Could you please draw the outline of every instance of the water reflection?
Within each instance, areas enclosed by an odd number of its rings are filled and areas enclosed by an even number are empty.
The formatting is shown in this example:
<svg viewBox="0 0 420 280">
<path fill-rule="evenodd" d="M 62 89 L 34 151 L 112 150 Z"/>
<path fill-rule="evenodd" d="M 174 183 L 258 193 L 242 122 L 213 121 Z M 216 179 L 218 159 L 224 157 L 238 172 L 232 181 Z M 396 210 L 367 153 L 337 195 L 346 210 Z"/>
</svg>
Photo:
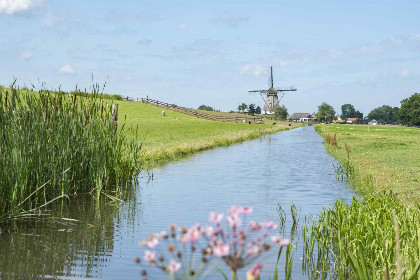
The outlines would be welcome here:
<svg viewBox="0 0 420 280">
<path fill-rule="evenodd" d="M 54 207 L 53 216 L 29 221 L 9 224 L 0 236 L 0 265 L 1 279 L 44 279 L 49 276 L 68 276 L 84 278 L 101 278 L 103 269 L 107 266 L 114 250 L 115 220 L 119 220 L 119 210 L 118 205 L 107 203 L 103 200 L 98 201 L 90 197 L 79 197 L 67 203 Z"/>
</svg>

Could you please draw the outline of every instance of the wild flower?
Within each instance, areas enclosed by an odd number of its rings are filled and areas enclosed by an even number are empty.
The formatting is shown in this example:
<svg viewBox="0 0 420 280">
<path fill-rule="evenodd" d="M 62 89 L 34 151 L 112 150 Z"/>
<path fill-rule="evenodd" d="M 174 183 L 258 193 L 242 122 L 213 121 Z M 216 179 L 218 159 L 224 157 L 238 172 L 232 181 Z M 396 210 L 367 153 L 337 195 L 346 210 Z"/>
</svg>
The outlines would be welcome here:
<svg viewBox="0 0 420 280">
<path fill-rule="evenodd" d="M 256 263 L 249 271 L 248 269 L 247 276 L 247 280 L 254 280 L 259 279 L 260 274 L 263 266 L 261 263 Z"/>
<path fill-rule="evenodd" d="M 273 230 L 277 229 L 277 225 L 273 221 L 261 222 L 250 221 L 246 223 L 247 216 L 252 213 L 253 209 L 249 207 L 233 206 L 228 209 L 227 214 L 213 212 L 209 212 L 209 221 L 214 225 L 202 225 L 198 223 L 189 228 L 181 227 L 174 225 L 169 225 L 169 232 L 164 231 L 150 235 L 149 239 L 140 242 L 140 246 L 146 248 L 143 259 L 144 261 L 137 260 L 136 262 L 146 266 L 150 269 L 157 269 L 164 272 L 172 280 L 202 279 L 220 262 L 224 263 L 231 271 L 233 277 L 237 277 L 237 271 L 252 264 L 275 245 L 282 247 L 288 246 L 290 241 L 271 234 Z M 247 273 L 247 279 L 258 279 L 262 268 L 261 264 L 257 263 Z M 143 270 L 142 276 L 151 275 Z"/>
</svg>

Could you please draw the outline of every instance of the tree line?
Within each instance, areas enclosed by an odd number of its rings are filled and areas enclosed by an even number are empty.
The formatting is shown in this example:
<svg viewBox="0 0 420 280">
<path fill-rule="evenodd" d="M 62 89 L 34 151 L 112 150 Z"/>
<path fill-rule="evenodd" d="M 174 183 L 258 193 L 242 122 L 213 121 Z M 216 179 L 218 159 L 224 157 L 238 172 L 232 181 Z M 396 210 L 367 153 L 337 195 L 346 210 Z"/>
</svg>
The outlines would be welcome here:
<svg viewBox="0 0 420 280">
<path fill-rule="evenodd" d="M 420 126 L 420 94 L 415 92 L 412 96 L 401 101 L 401 107 L 392 107 L 388 105 L 384 105 L 373 109 L 367 116 L 367 118 L 363 118 L 363 113 L 359 112 L 352 104 L 345 104 L 341 106 L 342 113 L 340 116 L 342 120 L 346 120 L 349 118 L 356 118 L 361 121 L 366 120 L 371 120 L 375 119 L 378 123 L 387 124 L 402 124 L 412 126 Z M 323 122 L 332 122 L 337 116 L 334 107 L 324 102 L 318 107 L 317 120 Z"/>
</svg>

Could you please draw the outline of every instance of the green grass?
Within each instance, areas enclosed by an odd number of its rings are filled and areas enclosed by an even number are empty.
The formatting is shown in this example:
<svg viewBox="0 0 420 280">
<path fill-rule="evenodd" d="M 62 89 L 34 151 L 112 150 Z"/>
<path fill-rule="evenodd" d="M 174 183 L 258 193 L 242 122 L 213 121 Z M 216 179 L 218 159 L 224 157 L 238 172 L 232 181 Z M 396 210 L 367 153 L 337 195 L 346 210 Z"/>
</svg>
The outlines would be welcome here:
<svg viewBox="0 0 420 280">
<path fill-rule="evenodd" d="M 242 141 L 256 138 L 262 135 L 299 126 L 298 124 L 293 124 L 289 127 L 287 122 L 278 122 L 277 125 L 267 124 L 249 124 L 213 121 L 202 119 L 180 113 L 167 109 L 163 109 L 146 103 L 127 101 L 116 101 L 119 105 L 119 124 L 124 124 L 127 129 L 127 135 L 142 142 L 144 151 L 143 160 L 146 168 L 150 168 L 164 164 L 170 161 L 185 157 L 197 152 L 220 146 L 225 146 Z M 162 109 L 166 112 L 166 116 L 162 116 Z M 138 133 L 134 132 L 138 129 Z"/>
<path fill-rule="evenodd" d="M 317 125 L 316 129 L 323 137 L 336 135 L 338 148 L 334 148 L 330 143 L 326 145 L 329 152 L 340 161 L 342 165 L 350 168 L 349 176 L 351 185 L 358 191 L 365 194 L 372 193 L 377 193 L 381 191 L 392 191 L 404 205 L 411 205 L 420 202 L 420 129 L 411 127 L 391 126 L 336 125 Z M 349 150 L 349 155 L 347 155 L 346 148 L 346 144 Z"/>
</svg>

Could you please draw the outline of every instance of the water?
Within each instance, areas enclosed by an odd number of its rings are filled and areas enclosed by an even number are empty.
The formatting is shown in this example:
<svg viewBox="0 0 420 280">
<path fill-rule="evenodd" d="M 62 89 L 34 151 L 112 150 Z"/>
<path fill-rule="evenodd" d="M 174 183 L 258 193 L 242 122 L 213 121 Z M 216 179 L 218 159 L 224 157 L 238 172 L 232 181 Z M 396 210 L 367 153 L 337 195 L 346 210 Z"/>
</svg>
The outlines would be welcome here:
<svg viewBox="0 0 420 280">
<path fill-rule="evenodd" d="M 168 224 L 191 226 L 196 222 L 207 223 L 209 211 L 225 212 L 231 205 L 243 205 L 255 208 L 251 218 L 259 221 L 272 220 L 279 222 L 277 207 L 278 203 L 288 212 L 285 236 L 290 237 L 289 229 L 291 225 L 290 204 L 294 202 L 300 213 L 300 224 L 307 217 L 318 214 L 321 209 L 332 205 L 336 199 L 349 200 L 354 194 L 344 183 L 336 180 L 334 168 L 335 160 L 326 153 L 321 138 L 312 127 L 303 127 L 268 136 L 229 147 L 207 151 L 188 159 L 153 170 L 153 178 L 151 182 L 146 174 L 141 174 L 141 183 L 134 197 L 124 204 L 112 204 L 81 197 L 72 199 L 70 203 L 53 212 L 51 218 L 13 225 L 6 231 L 0 234 L 0 279 L 34 279 L 38 278 L 69 279 L 140 279 L 140 267 L 132 260 L 143 255 L 143 251 L 138 245 L 139 240 L 146 238 L 151 233 L 167 229 Z M 298 236 L 294 238 L 298 248 L 294 256 L 294 279 L 304 279 L 301 270 L 301 242 Z M 263 260 L 266 275 L 270 275 L 276 258 L 272 255 Z M 155 274 L 154 279 L 164 279 L 163 274 Z M 71 218 L 76 220 L 63 220 L 59 217 Z"/>
</svg>

